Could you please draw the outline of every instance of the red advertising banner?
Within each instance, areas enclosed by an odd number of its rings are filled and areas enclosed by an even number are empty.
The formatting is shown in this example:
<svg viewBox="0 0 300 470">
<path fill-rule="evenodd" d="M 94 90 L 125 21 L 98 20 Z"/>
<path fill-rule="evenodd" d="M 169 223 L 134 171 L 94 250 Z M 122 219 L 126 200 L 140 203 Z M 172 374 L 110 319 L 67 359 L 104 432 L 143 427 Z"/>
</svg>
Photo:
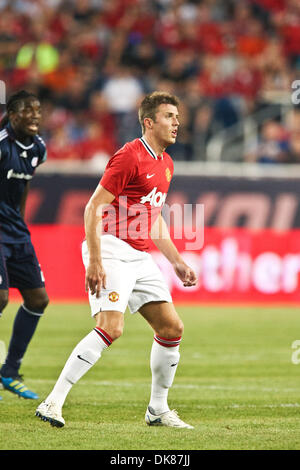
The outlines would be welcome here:
<svg viewBox="0 0 300 470">
<path fill-rule="evenodd" d="M 237 229 L 223 230 L 215 228 L 207 228 L 204 232 L 204 245 L 198 250 L 186 250 L 187 240 L 175 240 L 176 245 L 186 261 L 197 273 L 199 280 L 197 287 L 185 288 L 175 274 L 170 264 L 161 253 L 154 248 L 152 254 L 163 272 L 175 302 L 265 302 L 269 303 L 280 302 L 300 302 L 300 230 L 277 232 L 270 230 L 251 231 L 246 229 Z M 47 225 L 35 226 L 31 227 L 32 238 L 46 281 L 46 286 L 51 301 L 69 300 L 76 301 L 88 301 L 84 288 L 84 269 L 81 258 L 81 245 L 84 235 L 83 228 L 77 226 Z M 10 297 L 15 298 L 16 294 L 13 289 Z"/>
</svg>

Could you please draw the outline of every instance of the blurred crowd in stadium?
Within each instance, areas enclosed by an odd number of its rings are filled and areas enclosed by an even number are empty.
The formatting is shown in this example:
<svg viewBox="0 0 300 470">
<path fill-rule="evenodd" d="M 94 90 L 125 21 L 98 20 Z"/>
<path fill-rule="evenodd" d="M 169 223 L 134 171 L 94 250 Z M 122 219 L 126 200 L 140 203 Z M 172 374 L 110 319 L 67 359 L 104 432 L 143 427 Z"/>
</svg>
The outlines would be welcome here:
<svg viewBox="0 0 300 470">
<path fill-rule="evenodd" d="M 37 93 L 43 104 L 43 133 L 48 145 L 49 159 L 78 159 L 104 162 L 122 143 L 142 135 L 137 116 L 137 108 L 144 94 L 157 89 L 173 92 L 181 98 L 180 119 L 181 125 L 177 143 L 168 149 L 175 160 L 206 160 L 208 144 L 218 135 L 235 135 L 243 141 L 235 158 L 245 161 L 276 162 L 300 162 L 300 107 L 291 105 L 292 82 L 300 77 L 300 0 L 34 0 L 0 0 L 0 77 L 6 83 L 8 95 L 18 89 L 24 88 Z"/>
</svg>

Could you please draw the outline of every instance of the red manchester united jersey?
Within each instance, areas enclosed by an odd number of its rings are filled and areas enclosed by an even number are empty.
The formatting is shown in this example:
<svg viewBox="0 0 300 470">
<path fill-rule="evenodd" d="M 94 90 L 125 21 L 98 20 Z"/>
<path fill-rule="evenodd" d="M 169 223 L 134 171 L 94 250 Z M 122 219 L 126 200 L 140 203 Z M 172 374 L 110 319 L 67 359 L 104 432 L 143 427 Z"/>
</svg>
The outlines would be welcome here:
<svg viewBox="0 0 300 470">
<path fill-rule="evenodd" d="M 148 251 L 150 246 L 149 241 L 149 234 L 152 226 L 164 205 L 174 169 L 173 162 L 170 156 L 165 152 L 158 157 L 143 137 L 126 144 L 117 152 L 113 156 L 109 161 L 100 182 L 103 187 L 114 195 L 115 199 L 103 214 L 103 233 L 108 233 L 122 239 L 138 250 Z"/>
</svg>

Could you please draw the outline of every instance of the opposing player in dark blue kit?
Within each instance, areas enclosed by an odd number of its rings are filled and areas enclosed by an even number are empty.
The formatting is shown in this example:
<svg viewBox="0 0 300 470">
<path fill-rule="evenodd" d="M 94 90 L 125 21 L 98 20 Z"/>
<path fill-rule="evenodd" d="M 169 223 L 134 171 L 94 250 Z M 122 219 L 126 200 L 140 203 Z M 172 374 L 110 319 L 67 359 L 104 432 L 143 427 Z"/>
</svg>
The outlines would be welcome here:
<svg viewBox="0 0 300 470">
<path fill-rule="evenodd" d="M 7 356 L 0 370 L 2 384 L 4 388 L 24 398 L 37 399 L 37 395 L 25 386 L 19 373 L 21 363 L 39 321 L 49 301 L 46 291 L 42 273 L 31 240 L 30 233 L 24 221 L 25 205 L 30 182 L 38 165 L 46 161 L 46 147 L 38 132 L 41 115 L 41 106 L 37 97 L 23 90 L 11 96 L 7 103 L 5 116 L 0 125 L 0 316 L 7 304 L 9 287 L 16 287 L 23 297 L 24 303 L 19 309 L 15 318 Z"/>
</svg>

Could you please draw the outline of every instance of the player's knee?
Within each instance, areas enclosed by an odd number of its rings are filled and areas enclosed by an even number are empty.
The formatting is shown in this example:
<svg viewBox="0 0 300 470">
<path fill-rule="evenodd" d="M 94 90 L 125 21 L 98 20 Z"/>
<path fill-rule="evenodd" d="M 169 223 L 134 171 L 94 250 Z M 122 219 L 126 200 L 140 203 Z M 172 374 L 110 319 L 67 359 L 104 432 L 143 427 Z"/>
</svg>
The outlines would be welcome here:
<svg viewBox="0 0 300 470">
<path fill-rule="evenodd" d="M 114 341 L 120 337 L 123 333 L 123 328 L 121 325 L 105 324 L 105 325 L 97 323 L 96 327 L 100 328 L 100 329 L 104 330 L 104 332 L 108 334 L 112 340 L 113 341 Z"/>
<path fill-rule="evenodd" d="M 165 325 L 157 332 L 159 336 L 167 338 L 177 338 L 182 336 L 183 334 L 184 329 L 184 325 L 182 321 L 178 318 L 179 319 L 175 321 L 168 325 Z"/>
<path fill-rule="evenodd" d="M 96 327 L 97 327 L 103 330 L 110 336 L 113 341 L 117 339 L 121 336 L 123 332 L 124 322 L 124 315 L 119 312 L 108 311 L 104 311 L 99 313 L 96 317 Z"/>
<path fill-rule="evenodd" d="M 8 292 L 4 290 L 0 290 L 0 313 L 4 310 L 8 303 Z"/>
<path fill-rule="evenodd" d="M 38 312 L 43 313 L 49 303 L 49 298 L 46 292 L 45 292 L 30 299 L 25 302 L 25 306 L 30 310 L 34 312 Z"/>
<path fill-rule="evenodd" d="M 178 321 L 171 325 L 169 335 L 173 338 L 181 337 L 183 335 L 184 327 L 183 323 L 179 318 Z"/>
<path fill-rule="evenodd" d="M 112 339 L 114 341 L 120 337 L 122 336 L 123 332 L 123 328 L 118 326 L 119 327 L 112 327 L 108 333 Z"/>
<path fill-rule="evenodd" d="M 184 331 L 184 325 L 182 321 L 180 320 L 179 324 L 178 325 L 178 336 L 182 336 Z"/>
</svg>

